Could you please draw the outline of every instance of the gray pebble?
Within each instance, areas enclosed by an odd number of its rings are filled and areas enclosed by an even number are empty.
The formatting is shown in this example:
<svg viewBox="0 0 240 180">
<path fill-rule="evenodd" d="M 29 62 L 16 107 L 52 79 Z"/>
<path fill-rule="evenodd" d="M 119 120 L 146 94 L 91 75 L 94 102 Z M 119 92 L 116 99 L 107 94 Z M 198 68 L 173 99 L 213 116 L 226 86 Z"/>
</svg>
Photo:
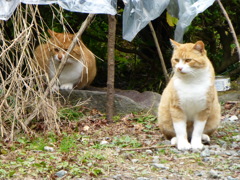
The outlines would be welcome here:
<svg viewBox="0 0 240 180">
<path fill-rule="evenodd" d="M 202 151 L 200 155 L 203 157 L 209 157 L 210 155 L 211 154 L 209 149 L 206 149 Z"/>
<path fill-rule="evenodd" d="M 228 175 L 227 180 L 239 180 L 236 178 L 234 178 L 230 176 L 229 177 Z"/>
<path fill-rule="evenodd" d="M 164 169 L 169 169 L 169 167 L 166 167 L 164 164 L 154 163 L 152 165 L 157 168 Z"/>
<path fill-rule="evenodd" d="M 238 136 L 233 136 L 232 138 L 237 141 L 240 141 L 240 135 L 236 135 Z"/>
<path fill-rule="evenodd" d="M 149 178 L 143 177 L 138 177 L 137 180 L 151 180 Z"/>
<path fill-rule="evenodd" d="M 153 151 L 151 150 L 146 150 L 146 153 L 149 154 L 153 154 Z"/>
<path fill-rule="evenodd" d="M 220 178 L 220 173 L 219 172 L 212 169 L 211 171 L 210 169 L 209 176 L 210 178 L 214 178 L 215 179 Z"/>
<path fill-rule="evenodd" d="M 151 162 L 155 163 L 159 163 L 159 156 L 153 156 L 153 161 Z"/>
<path fill-rule="evenodd" d="M 115 180 L 122 180 L 121 176 L 122 178 L 122 175 L 120 174 L 116 174 L 118 175 L 114 175 L 113 178 Z"/>
<path fill-rule="evenodd" d="M 132 163 L 136 163 L 140 160 L 136 159 L 132 159 L 131 161 Z"/>
<path fill-rule="evenodd" d="M 54 148 L 47 146 L 45 146 L 44 149 L 46 151 L 53 152 L 54 150 Z"/>
<path fill-rule="evenodd" d="M 67 171 L 63 170 L 58 171 L 56 174 L 55 172 L 55 176 L 60 177 L 62 177 L 67 174 Z"/>
</svg>

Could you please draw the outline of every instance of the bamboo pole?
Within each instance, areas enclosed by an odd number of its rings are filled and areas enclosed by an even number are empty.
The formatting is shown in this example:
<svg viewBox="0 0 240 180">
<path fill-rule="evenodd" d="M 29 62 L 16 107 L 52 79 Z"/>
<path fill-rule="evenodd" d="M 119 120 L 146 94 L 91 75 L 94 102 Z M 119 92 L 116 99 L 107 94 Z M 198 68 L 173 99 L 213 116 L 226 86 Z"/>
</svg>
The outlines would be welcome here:
<svg viewBox="0 0 240 180">
<path fill-rule="evenodd" d="M 230 28 L 230 32 L 232 33 L 235 44 L 236 45 L 239 59 L 239 63 L 240 61 L 240 48 L 239 44 L 234 28 L 230 19 L 227 12 L 226 11 L 220 0 L 217 0 L 218 3 L 228 23 Z"/>
<path fill-rule="evenodd" d="M 113 119 L 114 109 L 114 97 L 115 93 L 114 86 L 115 65 L 115 47 L 116 29 L 116 21 L 115 16 L 111 15 L 108 15 L 108 21 L 109 25 L 108 30 L 108 71 L 107 90 L 107 102 L 106 106 L 107 120 L 109 123 L 113 122 L 112 117 Z"/>
<path fill-rule="evenodd" d="M 151 20 L 149 23 L 150 29 L 152 33 L 155 44 L 157 48 L 157 50 L 160 60 L 164 75 L 166 83 L 170 82 L 169 81 L 169 76 L 167 72 L 166 66 L 164 60 L 159 44 L 154 28 L 151 22 Z"/>
</svg>

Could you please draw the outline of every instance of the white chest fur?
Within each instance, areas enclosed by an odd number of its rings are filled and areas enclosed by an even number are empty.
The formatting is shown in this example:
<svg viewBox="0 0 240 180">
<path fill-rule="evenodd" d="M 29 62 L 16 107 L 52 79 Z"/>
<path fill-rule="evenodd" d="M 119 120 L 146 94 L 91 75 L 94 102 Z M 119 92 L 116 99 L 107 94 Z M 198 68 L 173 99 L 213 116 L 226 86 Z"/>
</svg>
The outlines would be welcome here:
<svg viewBox="0 0 240 180">
<path fill-rule="evenodd" d="M 70 84 L 74 85 L 75 84 L 79 82 L 81 77 L 84 66 L 82 63 L 82 62 L 72 59 L 68 59 L 68 61 L 65 65 L 58 79 L 58 81 L 59 85 Z M 49 74 L 51 80 L 55 75 L 60 64 L 60 61 L 57 61 L 52 59 L 50 62 L 50 65 Z"/>
<path fill-rule="evenodd" d="M 195 116 L 201 111 L 205 109 L 207 104 L 207 95 L 209 88 L 211 84 L 211 76 L 210 72 L 206 70 L 207 71 L 203 71 L 203 73 L 196 75 L 198 76 L 187 78 L 174 76 L 174 87 L 176 90 L 179 97 L 180 103 L 180 108 L 186 113 L 188 121 L 189 120 L 194 120 Z"/>
</svg>

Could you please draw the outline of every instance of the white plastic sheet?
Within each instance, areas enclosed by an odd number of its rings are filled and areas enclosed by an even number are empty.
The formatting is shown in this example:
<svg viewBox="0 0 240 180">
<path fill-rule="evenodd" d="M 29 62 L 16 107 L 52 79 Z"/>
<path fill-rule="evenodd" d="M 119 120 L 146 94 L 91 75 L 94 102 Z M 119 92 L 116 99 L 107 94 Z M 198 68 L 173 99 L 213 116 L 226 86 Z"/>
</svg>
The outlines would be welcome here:
<svg viewBox="0 0 240 180">
<path fill-rule="evenodd" d="M 46 5 L 55 3 L 60 5 L 63 8 L 70 11 L 77 12 L 87 13 L 100 14 L 109 14 L 114 15 L 118 12 L 116 12 L 117 0 L 0 0 L 0 19 L 4 20 L 8 20 L 11 16 L 16 8 L 21 2 L 27 4 L 35 4 Z"/>
<path fill-rule="evenodd" d="M 163 11 L 167 8 L 168 5 L 170 0 L 124 0 L 125 4 L 125 6 L 123 14 L 123 39 L 125 39 L 129 41 L 133 41 L 132 40 L 140 30 L 144 28 L 150 21 L 155 19 L 161 15 Z"/>
<path fill-rule="evenodd" d="M 123 15 L 123 39 L 130 41 L 135 37 L 138 32 L 142 29 L 151 21 L 160 16 L 165 9 L 173 16 L 179 18 L 176 28 L 174 38 L 177 42 L 182 42 L 184 33 L 186 29 L 197 15 L 205 10 L 212 5 L 215 0 L 122 0 L 125 4 Z M 9 19 L 16 8 L 20 3 L 33 4 L 51 4 L 55 3 L 60 5 L 63 8 L 70 11 L 86 13 L 103 14 L 109 14 L 114 15 L 118 12 L 116 11 L 117 5 L 117 0 L 0 0 L 0 19 L 5 20 Z"/>
<path fill-rule="evenodd" d="M 183 41 L 183 37 L 184 33 L 187 28 L 191 23 L 194 18 L 200 13 L 204 11 L 210 6 L 214 3 L 215 0 L 171 0 L 171 1 L 168 8 L 168 12 L 173 16 L 179 18 L 175 31 L 174 38 L 176 41 L 181 42 Z"/>
</svg>

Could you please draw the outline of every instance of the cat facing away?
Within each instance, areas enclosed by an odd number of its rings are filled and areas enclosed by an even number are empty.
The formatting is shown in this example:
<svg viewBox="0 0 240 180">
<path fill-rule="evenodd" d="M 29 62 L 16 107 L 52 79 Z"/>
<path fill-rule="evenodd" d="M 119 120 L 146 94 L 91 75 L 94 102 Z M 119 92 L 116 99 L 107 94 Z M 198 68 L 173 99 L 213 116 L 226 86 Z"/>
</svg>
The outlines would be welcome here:
<svg viewBox="0 0 240 180">
<path fill-rule="evenodd" d="M 85 46 L 80 39 L 77 43 L 71 52 L 63 69 L 56 82 L 53 87 L 54 90 L 63 89 L 68 89 L 79 88 L 81 89 L 91 84 L 95 77 L 97 71 L 96 66 L 96 62 L 94 54 Z M 38 64 L 42 70 L 44 70 L 47 74 L 50 81 L 55 75 L 62 60 L 66 54 L 67 51 L 75 36 L 74 34 L 66 33 L 58 33 L 48 29 L 48 32 L 51 37 L 47 43 L 41 44 L 35 49 L 34 54 Z"/>
<path fill-rule="evenodd" d="M 220 122 L 220 106 L 218 99 L 217 92 L 214 85 L 215 75 L 213 67 L 207 56 L 204 43 L 198 40 L 195 44 L 191 43 L 181 44 L 172 40 L 170 41 L 174 49 L 171 62 L 174 72 L 174 74 L 167 86 L 163 92 L 158 110 L 158 125 L 161 131 L 167 139 L 171 139 L 171 144 L 176 145 L 179 150 L 202 149 L 203 145 L 202 141 L 210 141 L 210 136 L 217 128 Z"/>
</svg>

